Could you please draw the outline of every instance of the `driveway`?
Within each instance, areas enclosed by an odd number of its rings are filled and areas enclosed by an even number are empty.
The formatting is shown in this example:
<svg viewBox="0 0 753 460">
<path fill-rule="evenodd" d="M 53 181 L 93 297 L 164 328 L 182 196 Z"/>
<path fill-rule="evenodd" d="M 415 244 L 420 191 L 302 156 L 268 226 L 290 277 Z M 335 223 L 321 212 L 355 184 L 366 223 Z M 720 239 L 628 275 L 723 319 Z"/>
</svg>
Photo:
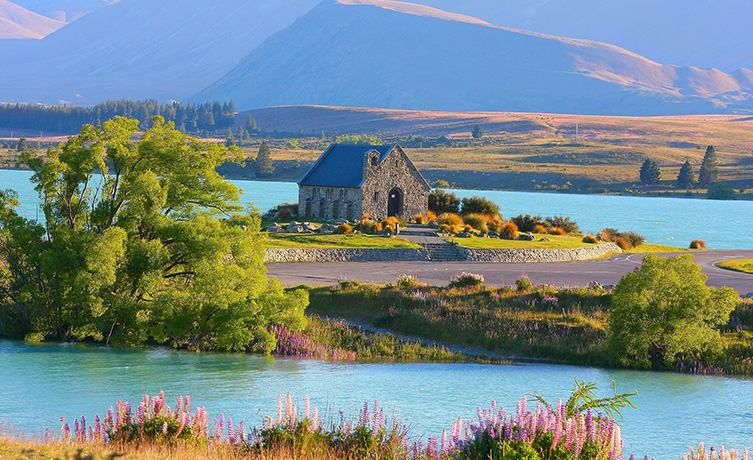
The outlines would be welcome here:
<svg viewBox="0 0 753 460">
<path fill-rule="evenodd" d="M 581 286 L 593 281 L 606 285 L 617 284 L 624 275 L 640 266 L 643 254 L 624 254 L 615 256 L 610 259 L 578 262 L 509 264 L 497 263 L 447 262 L 358 262 L 336 263 L 288 263 L 268 264 L 269 275 L 279 278 L 284 285 L 306 284 L 315 286 L 334 284 L 339 278 L 372 283 L 383 283 L 394 280 L 399 274 L 412 274 L 422 282 L 439 286 L 448 284 L 452 275 L 466 271 L 483 274 L 487 284 L 495 286 L 510 285 L 521 275 L 526 274 L 536 283 L 560 286 Z M 717 287 L 726 286 L 734 287 L 741 295 L 753 292 L 753 275 L 719 269 L 713 265 L 717 262 L 730 259 L 753 259 L 753 250 L 718 250 L 694 253 L 695 261 L 701 265 L 703 271 L 709 278 L 709 284 Z M 660 254 L 670 256 L 675 254 Z"/>
</svg>

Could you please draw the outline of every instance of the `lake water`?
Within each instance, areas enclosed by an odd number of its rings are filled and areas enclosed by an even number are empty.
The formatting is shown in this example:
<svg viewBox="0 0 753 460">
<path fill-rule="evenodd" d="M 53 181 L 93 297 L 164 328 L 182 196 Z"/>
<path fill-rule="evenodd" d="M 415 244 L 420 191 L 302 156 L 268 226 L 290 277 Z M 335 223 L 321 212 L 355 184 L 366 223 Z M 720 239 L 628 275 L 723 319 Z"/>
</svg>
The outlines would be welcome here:
<svg viewBox="0 0 753 460">
<path fill-rule="evenodd" d="M 753 445 L 753 379 L 697 376 L 537 364 L 515 365 L 353 363 L 348 364 L 258 357 L 239 354 L 200 354 L 159 348 L 142 350 L 117 350 L 65 344 L 31 346 L 18 342 L 0 341 L 0 422 L 10 423 L 31 433 L 42 433 L 46 427 L 57 433 L 60 415 L 70 419 L 84 415 L 90 422 L 95 414 L 102 414 L 120 398 L 136 403 L 144 393 L 155 394 L 164 389 L 172 401 L 178 394 L 191 394 L 195 405 L 205 405 L 213 417 L 223 412 L 238 422 L 240 418 L 252 425 L 260 425 L 263 415 L 274 415 L 278 394 L 290 392 L 301 402 L 306 394 L 320 411 L 329 408 L 355 414 L 364 402 L 378 400 L 381 405 L 410 425 L 413 437 L 439 434 L 461 415 L 465 419 L 475 418 L 476 406 L 488 406 L 493 398 L 509 410 L 526 393 L 536 391 L 552 399 L 568 396 L 574 378 L 598 381 L 604 389 L 609 389 L 611 379 L 618 381 L 618 391 L 640 391 L 634 399 L 637 409 L 626 409 L 623 424 L 626 458 L 632 453 L 642 459 L 644 454 L 657 459 L 677 459 L 697 442 L 741 448 Z"/>
<path fill-rule="evenodd" d="M 508 218 L 519 214 L 564 215 L 576 220 L 583 232 L 596 232 L 608 227 L 635 231 L 645 236 L 648 242 L 685 247 L 694 239 L 705 239 L 710 249 L 753 249 L 753 201 L 717 201 L 701 199 L 619 196 L 580 195 L 568 194 L 466 190 L 452 190 L 461 198 L 477 195 L 483 196 L 499 204 L 503 215 Z M 252 202 L 263 212 L 283 202 L 296 202 L 298 198 L 296 183 L 283 182 L 231 181 L 245 191 L 242 197 L 243 203 Z M 21 212 L 31 219 L 36 217 L 37 196 L 28 180 L 31 175 L 29 171 L 0 170 L 0 189 L 12 188 L 18 191 L 21 202 Z"/>
</svg>

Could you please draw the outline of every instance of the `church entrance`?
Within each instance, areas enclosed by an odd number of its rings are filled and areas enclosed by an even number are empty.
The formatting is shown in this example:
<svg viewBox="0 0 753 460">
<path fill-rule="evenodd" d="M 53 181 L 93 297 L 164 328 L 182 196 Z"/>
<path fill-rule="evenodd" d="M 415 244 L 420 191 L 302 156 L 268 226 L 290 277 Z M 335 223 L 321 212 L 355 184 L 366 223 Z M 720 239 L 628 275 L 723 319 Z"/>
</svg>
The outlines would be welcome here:
<svg viewBox="0 0 753 460">
<path fill-rule="evenodd" d="M 402 215 L 403 199 L 402 192 L 398 189 L 392 189 L 388 195 L 388 217 Z"/>
</svg>

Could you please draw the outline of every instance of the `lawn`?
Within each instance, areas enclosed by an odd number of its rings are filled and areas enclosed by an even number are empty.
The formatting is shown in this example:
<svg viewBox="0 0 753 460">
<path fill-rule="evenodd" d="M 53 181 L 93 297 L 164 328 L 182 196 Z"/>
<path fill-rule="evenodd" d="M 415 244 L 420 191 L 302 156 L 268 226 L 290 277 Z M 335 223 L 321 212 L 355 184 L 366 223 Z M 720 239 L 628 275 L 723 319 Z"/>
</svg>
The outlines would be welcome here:
<svg viewBox="0 0 753 460">
<path fill-rule="evenodd" d="M 686 248 L 682 248 L 665 245 L 654 244 L 646 243 L 647 244 L 642 244 L 637 247 L 629 249 L 624 251 L 626 253 L 663 253 L 686 252 L 692 252 L 692 250 Z"/>
<path fill-rule="evenodd" d="M 420 249 L 419 245 L 401 238 L 359 234 L 348 235 L 334 234 L 325 235 L 315 234 L 298 234 L 272 233 L 267 235 L 267 247 L 274 248 L 342 248 L 365 249 Z"/>
<path fill-rule="evenodd" d="M 753 274 L 753 259 L 737 259 L 733 260 L 729 260 L 721 262 L 716 265 L 720 268 L 744 273 Z"/>
<path fill-rule="evenodd" d="M 470 238 L 451 238 L 447 240 L 457 242 L 460 247 L 471 249 L 522 249 L 545 248 L 572 248 L 594 246 L 591 244 L 583 243 L 582 238 L 573 236 L 548 235 L 544 234 L 534 234 L 537 241 L 526 241 L 476 237 Z M 550 241 L 538 241 L 541 238 L 546 238 Z"/>
</svg>

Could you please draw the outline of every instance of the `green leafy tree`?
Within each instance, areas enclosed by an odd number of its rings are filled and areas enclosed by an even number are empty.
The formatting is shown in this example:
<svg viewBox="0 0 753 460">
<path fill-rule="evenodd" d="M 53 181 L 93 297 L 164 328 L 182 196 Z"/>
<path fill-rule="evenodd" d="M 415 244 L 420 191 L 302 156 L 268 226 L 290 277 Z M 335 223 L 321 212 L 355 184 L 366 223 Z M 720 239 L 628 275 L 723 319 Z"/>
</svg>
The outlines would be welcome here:
<svg viewBox="0 0 753 460">
<path fill-rule="evenodd" d="M 695 180 L 694 174 L 691 166 L 689 160 L 686 159 L 685 163 L 682 166 L 678 174 L 677 183 L 679 188 L 689 189 L 694 186 Z"/>
<path fill-rule="evenodd" d="M 271 149 L 265 140 L 263 141 L 258 152 L 255 162 L 255 169 L 257 176 L 262 177 L 268 177 L 274 173 L 274 165 L 273 161 L 271 157 Z"/>
<path fill-rule="evenodd" d="M 26 138 L 22 136 L 19 140 L 16 146 L 16 151 L 21 152 L 28 150 L 29 146 L 28 147 L 28 142 Z"/>
<path fill-rule="evenodd" d="M 733 187 L 729 184 L 725 182 L 715 182 L 710 185 L 707 192 L 707 198 L 715 200 L 736 200 L 736 193 Z"/>
<path fill-rule="evenodd" d="M 480 124 L 476 124 L 473 129 L 472 132 L 472 137 L 475 139 L 480 139 L 484 136 L 484 132 L 483 128 Z"/>
<path fill-rule="evenodd" d="M 661 171 L 658 164 L 655 160 L 649 159 L 647 158 L 642 165 L 640 169 L 640 179 L 642 183 L 649 184 L 655 184 L 659 182 L 661 174 Z"/>
<path fill-rule="evenodd" d="M 132 140 L 140 122 L 118 117 L 99 126 L 85 125 L 77 137 L 49 151 L 46 159 L 26 154 L 23 159 L 32 171 L 45 219 L 43 224 L 19 216 L 15 210 L 18 203 L 13 191 L 0 193 L 0 324 L 8 325 L 0 334 L 25 336 L 29 341 L 84 339 L 127 345 L 163 343 L 188 349 L 271 350 L 275 340 L 268 327 L 273 323 L 297 328 L 303 327 L 307 296 L 302 290 L 286 293 L 276 280 L 268 280 L 263 262 L 264 250 L 259 232 L 260 220 L 256 212 L 241 212 L 237 189 L 215 171 L 225 160 L 239 161 L 240 150 L 188 137 L 157 116 L 139 141 Z"/>
<path fill-rule="evenodd" d="M 709 187 L 710 185 L 718 180 L 719 167 L 715 148 L 711 145 L 709 145 L 704 156 L 699 173 L 698 183 L 700 187 L 705 188 Z"/>
<path fill-rule="evenodd" d="M 444 213 L 459 213 L 460 199 L 453 193 L 449 193 L 443 190 L 439 189 L 438 190 L 432 191 L 429 196 L 429 210 L 437 214 L 438 215 Z"/>
<path fill-rule="evenodd" d="M 709 357 L 721 351 L 725 345 L 717 327 L 727 323 L 731 313 L 738 305 L 738 295 L 731 287 L 718 289 L 705 286 L 708 279 L 701 271 L 701 267 L 693 262 L 693 255 L 683 255 L 672 258 L 664 258 L 649 254 L 645 257 L 641 266 L 624 277 L 615 288 L 612 300 L 612 310 L 609 321 L 609 344 L 619 363 L 624 366 L 642 368 L 669 368 L 679 359 L 686 357 Z"/>
<path fill-rule="evenodd" d="M 475 214 L 488 214 L 494 216 L 498 215 L 500 211 L 499 205 L 483 197 L 474 196 L 470 198 L 463 198 L 460 212 L 462 215 Z"/>
</svg>

